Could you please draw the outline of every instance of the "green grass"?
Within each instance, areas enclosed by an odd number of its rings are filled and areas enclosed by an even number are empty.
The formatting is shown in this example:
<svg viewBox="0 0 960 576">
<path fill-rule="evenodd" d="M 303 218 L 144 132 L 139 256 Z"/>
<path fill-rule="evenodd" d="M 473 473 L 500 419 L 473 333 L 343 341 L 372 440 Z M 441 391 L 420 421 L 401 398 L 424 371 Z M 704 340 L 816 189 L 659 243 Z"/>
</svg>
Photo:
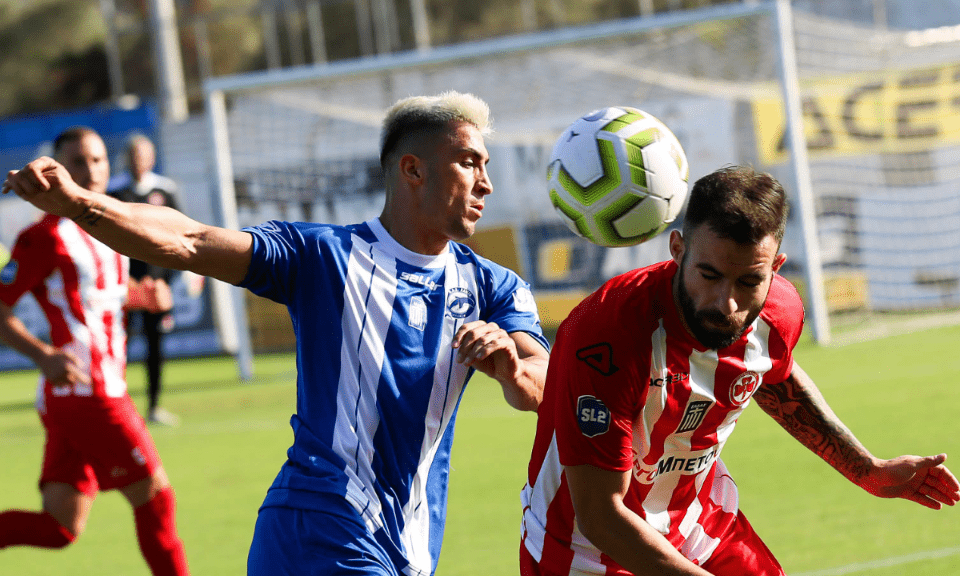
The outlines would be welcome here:
<svg viewBox="0 0 960 576">
<path fill-rule="evenodd" d="M 239 385 L 232 360 L 219 358 L 172 362 L 167 367 L 164 405 L 184 418 L 177 429 L 151 428 L 177 493 L 179 527 L 194 575 L 242 574 L 258 507 L 292 440 L 287 421 L 294 408 L 294 365 L 291 355 L 258 356 L 255 383 Z M 742 508 L 791 575 L 956 547 L 960 530 L 960 510 L 931 511 L 908 502 L 875 499 L 853 486 L 782 431 L 756 407 L 750 407 L 724 452 L 724 459 L 740 486 Z M 954 327 L 838 348 L 819 348 L 802 343 L 795 356 L 814 378 L 834 409 L 863 442 L 879 456 L 949 452 L 960 463 L 960 421 L 953 415 L 960 402 L 960 356 L 954 352 L 960 328 Z M 516 575 L 520 519 L 519 492 L 523 484 L 535 425 L 535 415 L 508 409 L 496 384 L 476 376 L 461 403 L 454 449 L 446 540 L 437 576 Z M 70 548 L 56 552 L 16 548 L 0 552 L 0 574 L 115 574 L 139 576 L 148 574 L 137 548 L 129 506 L 117 493 L 106 493 L 97 498 L 86 533 Z M 40 506 L 36 483 L 42 448 L 42 431 L 32 407 L 36 375 L 29 372 L 0 374 L 0 508 Z M 960 574 L 960 554 L 851 573 L 871 576 Z M 129 376 L 135 401 L 142 406 L 143 371 L 132 365 Z"/>
</svg>

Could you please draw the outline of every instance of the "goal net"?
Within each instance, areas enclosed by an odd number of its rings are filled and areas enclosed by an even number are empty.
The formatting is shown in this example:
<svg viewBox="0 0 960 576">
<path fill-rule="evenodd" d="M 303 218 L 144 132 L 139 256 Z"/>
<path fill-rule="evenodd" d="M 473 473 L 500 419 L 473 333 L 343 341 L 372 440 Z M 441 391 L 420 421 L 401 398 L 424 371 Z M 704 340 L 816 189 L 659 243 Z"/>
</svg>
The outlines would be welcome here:
<svg viewBox="0 0 960 576">
<path fill-rule="evenodd" d="M 807 303 L 825 310 L 834 334 L 875 325 L 876 319 L 905 314 L 942 317 L 960 304 L 960 200 L 956 184 L 960 115 L 960 42 L 947 31 L 912 33 L 866 29 L 794 12 L 792 21 L 817 236 L 809 243 L 802 232 L 798 174 L 789 152 L 781 64 L 782 44 L 773 3 L 757 5 L 724 5 L 696 11 L 608 23 L 342 63 L 214 79 L 206 87 L 227 225 L 245 226 L 273 218 L 341 223 L 356 222 L 378 216 L 384 199 L 377 155 L 379 128 L 385 110 L 400 97 L 454 90 L 475 93 L 491 105 L 495 134 L 487 141 L 494 190 L 471 244 L 479 252 L 514 269 L 533 284 L 545 328 L 555 327 L 578 300 L 615 274 L 668 258 L 666 233 L 634 248 L 600 248 L 576 237 L 560 221 L 549 202 L 545 180 L 546 163 L 555 139 L 570 122 L 587 112 L 608 105 L 635 106 L 656 115 L 674 131 L 687 153 L 693 180 L 726 164 L 751 164 L 781 179 L 794 206 L 782 250 L 791 256 L 782 272 L 807 295 L 809 278 L 823 279 L 822 298 Z M 810 276 L 808 262 L 822 263 L 822 275 Z"/>
<path fill-rule="evenodd" d="M 960 27 L 917 31 L 900 31 L 859 28 L 795 12 L 795 32 L 812 186 L 815 194 L 820 250 L 833 331 L 840 342 L 916 327 L 958 321 L 954 312 L 960 304 L 960 188 L 956 185 L 960 170 Z M 782 161 L 779 137 L 767 122 L 778 114 L 775 101 L 754 106 L 761 163 L 768 166 Z"/>
</svg>

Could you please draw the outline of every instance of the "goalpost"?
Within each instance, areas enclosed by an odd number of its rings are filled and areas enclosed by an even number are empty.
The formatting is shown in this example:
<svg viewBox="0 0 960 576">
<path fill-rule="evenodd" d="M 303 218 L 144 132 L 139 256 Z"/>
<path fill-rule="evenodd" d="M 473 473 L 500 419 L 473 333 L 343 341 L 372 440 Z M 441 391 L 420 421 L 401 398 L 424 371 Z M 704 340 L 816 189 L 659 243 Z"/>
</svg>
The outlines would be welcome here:
<svg viewBox="0 0 960 576">
<path fill-rule="evenodd" d="M 379 125 L 386 108 L 401 97 L 453 89 L 477 94 L 492 106 L 495 134 L 487 142 L 495 191 L 471 244 L 482 254 L 508 265 L 533 284 L 546 328 L 554 327 L 577 300 L 615 274 L 668 257 L 665 234 L 634 248 L 600 248 L 573 236 L 558 219 L 549 203 L 544 174 L 554 140 L 569 123 L 587 111 L 610 105 L 632 105 L 656 115 L 677 134 L 690 160 L 691 181 L 726 164 L 750 164 L 777 177 L 787 189 L 793 208 L 783 248 L 791 257 L 782 271 L 804 294 L 809 324 L 818 343 L 847 338 L 851 328 L 879 325 L 878 319 L 906 313 L 942 316 L 960 306 L 960 195 L 954 190 L 960 149 L 960 99 L 948 93 L 960 79 L 960 35 L 911 33 L 862 28 L 793 11 L 786 0 L 733 4 L 358 60 L 213 79 L 204 85 L 224 226 L 239 227 L 274 218 L 350 223 L 379 215 L 384 190 L 377 160 Z M 234 328 L 243 333 L 243 317 Z"/>
</svg>

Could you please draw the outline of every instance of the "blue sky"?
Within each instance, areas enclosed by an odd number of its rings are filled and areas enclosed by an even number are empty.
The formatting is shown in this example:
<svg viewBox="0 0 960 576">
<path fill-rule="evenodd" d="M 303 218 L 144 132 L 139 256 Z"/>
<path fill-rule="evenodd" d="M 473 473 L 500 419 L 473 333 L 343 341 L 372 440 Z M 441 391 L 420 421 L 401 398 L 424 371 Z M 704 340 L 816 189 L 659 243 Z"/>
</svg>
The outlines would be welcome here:
<svg viewBox="0 0 960 576">
<path fill-rule="evenodd" d="M 874 3 L 884 2 L 887 14 L 887 23 L 890 28 L 907 30 L 960 25 L 960 0 L 793 0 L 793 6 L 798 9 L 828 16 L 865 22 L 872 22 L 874 18 Z"/>
</svg>

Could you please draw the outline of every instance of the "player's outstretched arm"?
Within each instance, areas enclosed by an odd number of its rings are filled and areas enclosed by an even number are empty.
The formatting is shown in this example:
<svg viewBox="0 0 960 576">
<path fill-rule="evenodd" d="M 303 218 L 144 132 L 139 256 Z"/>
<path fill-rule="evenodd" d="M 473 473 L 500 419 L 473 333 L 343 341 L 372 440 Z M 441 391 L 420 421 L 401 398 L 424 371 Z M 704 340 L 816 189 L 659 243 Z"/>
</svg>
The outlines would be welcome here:
<svg viewBox="0 0 960 576">
<path fill-rule="evenodd" d="M 453 346 L 457 351 L 457 361 L 474 368 L 495 379 L 501 384 L 505 398 L 510 405 L 519 410 L 536 411 L 542 399 L 548 359 L 548 353 L 541 344 L 525 332 L 508 333 L 493 322 L 475 321 L 464 324 L 454 337 Z"/>
<path fill-rule="evenodd" d="M 138 203 L 125 203 L 114 198 L 84 189 L 74 182 L 65 168 L 53 159 L 44 157 L 30 163 L 22 170 L 9 172 L 2 192 L 11 191 L 46 212 L 71 219 L 94 237 L 122 254 L 167 268 L 186 270 L 235 284 L 243 280 L 248 269 L 252 252 L 252 236 L 246 233 L 214 227 L 197 222 L 173 209 Z"/>
<path fill-rule="evenodd" d="M 664 536 L 626 506 L 623 501 L 631 480 L 631 470 L 621 472 L 604 470 L 590 465 L 566 466 L 565 471 L 576 517 L 577 526 L 583 535 L 600 550 L 636 576 L 709 576 L 709 572 L 697 566 L 683 556 Z"/>
<path fill-rule="evenodd" d="M 812 380 L 798 365 L 794 364 L 793 371 L 784 382 L 771 385 L 765 384 L 753 395 L 759 406 L 793 436 L 850 480 L 870 493 L 885 498 L 904 498 L 933 509 L 940 509 L 943 504 L 954 505 L 960 498 L 960 483 L 943 464 L 946 459 L 946 454 L 924 457 L 907 455 L 888 460 L 875 458 L 843 424 L 828 405 Z"/>
</svg>

